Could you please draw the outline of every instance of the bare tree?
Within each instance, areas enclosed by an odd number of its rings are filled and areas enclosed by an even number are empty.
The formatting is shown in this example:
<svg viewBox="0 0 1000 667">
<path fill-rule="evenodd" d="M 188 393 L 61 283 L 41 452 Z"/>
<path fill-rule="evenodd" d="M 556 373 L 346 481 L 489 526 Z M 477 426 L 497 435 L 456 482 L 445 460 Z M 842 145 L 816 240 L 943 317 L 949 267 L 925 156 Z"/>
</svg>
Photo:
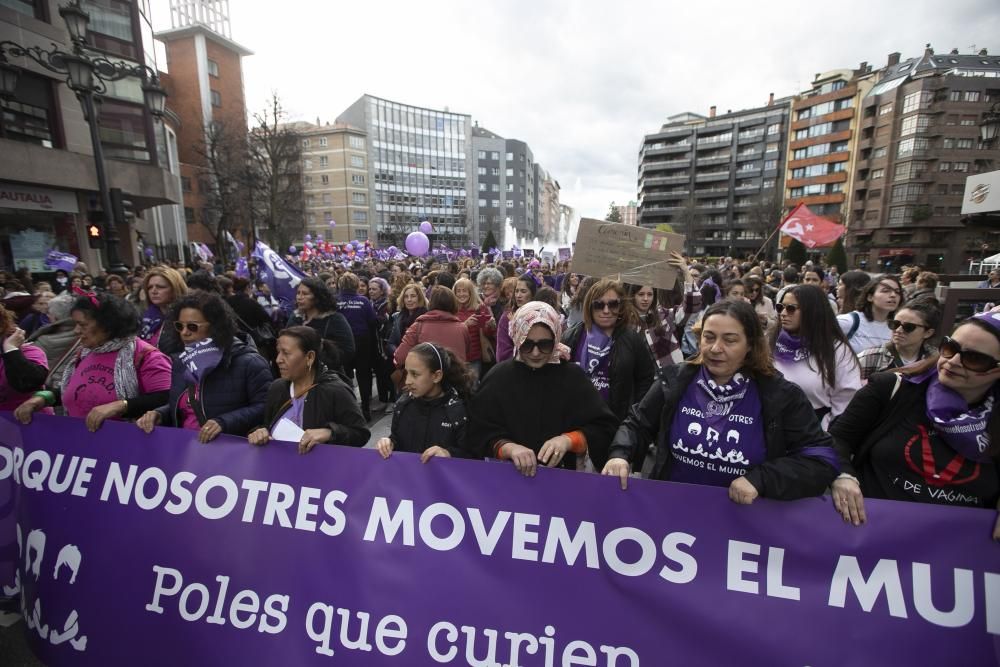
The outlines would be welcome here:
<svg viewBox="0 0 1000 667">
<path fill-rule="evenodd" d="M 704 216 L 698 207 L 698 203 L 694 197 L 689 197 L 684 203 L 682 208 L 672 219 L 670 224 L 675 233 L 682 234 L 686 237 L 686 244 L 689 249 L 695 245 L 694 240 L 694 236 L 698 226 L 704 221 Z"/>
<path fill-rule="evenodd" d="M 224 247 L 225 233 L 244 229 L 249 209 L 244 193 L 247 155 L 247 146 L 245 130 L 234 123 L 223 121 L 213 121 L 206 129 L 202 140 L 196 151 L 200 158 L 200 189 L 204 193 L 206 214 L 203 223 L 220 249 Z"/>
<path fill-rule="evenodd" d="M 249 144 L 248 188 L 251 195 L 253 216 L 257 229 L 274 248 L 283 248 L 303 238 L 305 231 L 305 217 L 301 170 L 301 136 L 286 123 L 287 117 L 277 93 L 273 93 L 268 105 L 262 112 L 254 114 Z"/>
<path fill-rule="evenodd" d="M 777 235 L 770 237 L 779 224 L 785 212 L 784 201 L 782 196 L 783 188 L 778 184 L 775 188 L 765 191 L 756 197 L 747 214 L 749 228 L 763 239 L 769 239 L 760 253 L 766 257 L 772 257 L 776 246 Z"/>
</svg>

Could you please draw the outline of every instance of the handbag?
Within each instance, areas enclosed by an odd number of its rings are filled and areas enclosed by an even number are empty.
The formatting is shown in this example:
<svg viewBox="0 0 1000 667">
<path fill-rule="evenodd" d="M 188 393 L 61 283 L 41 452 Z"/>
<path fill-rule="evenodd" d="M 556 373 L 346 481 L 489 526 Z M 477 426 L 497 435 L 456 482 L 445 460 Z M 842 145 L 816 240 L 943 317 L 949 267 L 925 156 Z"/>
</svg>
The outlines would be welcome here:
<svg viewBox="0 0 1000 667">
<path fill-rule="evenodd" d="M 483 363 L 492 363 L 496 361 L 495 347 L 493 343 L 481 328 L 479 333 L 481 352 L 481 358 Z"/>
</svg>

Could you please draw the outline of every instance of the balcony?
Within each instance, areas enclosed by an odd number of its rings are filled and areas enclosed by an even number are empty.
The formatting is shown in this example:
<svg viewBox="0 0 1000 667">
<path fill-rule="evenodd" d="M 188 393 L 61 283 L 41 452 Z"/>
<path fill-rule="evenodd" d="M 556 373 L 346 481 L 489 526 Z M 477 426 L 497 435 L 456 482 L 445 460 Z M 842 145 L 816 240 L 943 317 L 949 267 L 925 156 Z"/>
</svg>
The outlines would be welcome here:
<svg viewBox="0 0 1000 667">
<path fill-rule="evenodd" d="M 696 161 L 697 166 L 708 166 L 713 165 L 728 164 L 731 159 L 731 155 L 727 154 L 723 155 L 708 157 L 699 157 Z"/>
<path fill-rule="evenodd" d="M 695 197 L 718 197 L 729 193 L 729 188 L 721 188 L 713 187 L 715 188 L 703 189 L 697 189 L 693 192 Z"/>
<path fill-rule="evenodd" d="M 737 153 L 736 157 L 738 161 L 742 160 L 753 159 L 757 159 L 763 156 L 763 147 L 759 147 L 748 150 L 744 149 Z"/>
<path fill-rule="evenodd" d="M 642 194 L 644 201 L 656 200 L 659 201 L 679 199 L 685 195 L 669 192 L 657 192 L 646 192 Z"/>
<path fill-rule="evenodd" d="M 689 177 L 686 173 L 685 175 L 660 177 L 645 178 L 640 181 L 639 186 L 639 190 L 649 187 L 680 182 L 688 183 Z"/>
<path fill-rule="evenodd" d="M 647 156 L 664 155 L 682 153 L 688 151 L 691 147 L 691 143 L 679 143 L 675 144 L 657 145 L 656 144 L 645 147 L 643 153 L 643 157 Z"/>
<path fill-rule="evenodd" d="M 697 174 L 695 179 L 697 183 L 713 182 L 728 181 L 730 177 L 730 172 L 726 170 L 717 172 L 699 173 Z"/>
<path fill-rule="evenodd" d="M 691 158 L 655 161 L 643 162 L 640 166 L 640 173 L 662 169 L 672 169 L 689 167 L 691 162 Z"/>
<path fill-rule="evenodd" d="M 765 131 L 761 130 L 747 133 L 740 133 L 738 136 L 738 143 L 742 144 L 747 143 L 760 141 L 765 135 Z"/>
</svg>

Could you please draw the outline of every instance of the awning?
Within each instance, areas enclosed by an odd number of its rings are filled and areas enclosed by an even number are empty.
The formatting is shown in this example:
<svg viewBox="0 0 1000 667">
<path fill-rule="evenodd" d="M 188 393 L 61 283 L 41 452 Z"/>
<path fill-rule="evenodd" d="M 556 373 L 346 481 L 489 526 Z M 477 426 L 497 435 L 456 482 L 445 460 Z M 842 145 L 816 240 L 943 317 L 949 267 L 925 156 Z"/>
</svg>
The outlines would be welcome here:
<svg viewBox="0 0 1000 667">
<path fill-rule="evenodd" d="M 887 257 L 906 256 L 911 257 L 915 256 L 915 251 L 911 249 L 883 249 L 879 251 L 878 258 Z"/>
</svg>

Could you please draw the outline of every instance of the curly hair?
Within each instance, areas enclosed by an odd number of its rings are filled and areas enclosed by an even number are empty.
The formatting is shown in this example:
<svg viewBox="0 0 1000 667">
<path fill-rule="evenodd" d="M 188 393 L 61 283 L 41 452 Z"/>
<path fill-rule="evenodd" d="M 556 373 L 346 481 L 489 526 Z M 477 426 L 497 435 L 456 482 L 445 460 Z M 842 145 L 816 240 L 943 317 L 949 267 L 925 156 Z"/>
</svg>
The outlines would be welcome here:
<svg viewBox="0 0 1000 667">
<path fill-rule="evenodd" d="M 318 313 L 325 313 L 332 312 L 337 310 L 337 301 L 333 293 L 327 285 L 317 278 L 305 278 L 299 283 L 299 287 L 304 287 L 312 293 L 315 301 L 315 307 Z"/>
<path fill-rule="evenodd" d="M 74 302 L 69 312 L 79 312 L 96 323 L 98 327 L 106 333 L 110 339 L 119 339 L 135 335 L 139 328 L 139 322 L 138 313 L 134 307 L 122 298 L 106 293 L 79 296 Z"/>
<path fill-rule="evenodd" d="M 16 328 L 15 318 L 13 313 L 0 304 L 0 336 L 5 336 Z"/>
<path fill-rule="evenodd" d="M 238 330 L 236 315 L 219 294 L 212 292 L 197 290 L 186 295 L 172 305 L 169 317 L 171 321 L 178 322 L 182 309 L 193 309 L 201 312 L 205 320 L 210 323 L 209 330 L 211 337 L 221 348 L 226 349 L 232 344 Z"/>
<path fill-rule="evenodd" d="M 753 375 L 766 376 L 773 376 L 776 372 L 772 362 L 772 356 L 768 341 L 755 310 L 749 303 L 743 301 L 729 300 L 722 300 L 712 305 L 706 310 L 702 320 L 702 326 L 714 315 L 727 315 L 737 320 L 742 326 L 748 345 L 748 352 L 743 369 Z M 697 354 L 689 363 L 700 365 L 704 363 L 703 353 L 700 348 Z"/>
</svg>

